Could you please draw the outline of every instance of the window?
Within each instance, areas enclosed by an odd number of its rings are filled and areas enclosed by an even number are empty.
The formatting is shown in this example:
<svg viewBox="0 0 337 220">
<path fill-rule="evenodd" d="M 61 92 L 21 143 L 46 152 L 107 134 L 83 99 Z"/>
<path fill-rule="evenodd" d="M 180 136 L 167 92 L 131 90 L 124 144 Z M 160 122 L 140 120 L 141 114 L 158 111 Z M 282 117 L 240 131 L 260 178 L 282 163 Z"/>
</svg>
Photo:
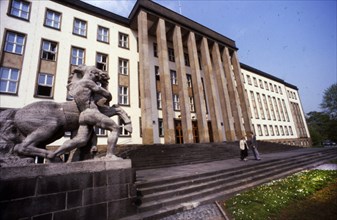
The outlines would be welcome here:
<svg viewBox="0 0 337 220">
<path fill-rule="evenodd" d="M 129 47 L 129 39 L 128 35 L 123 33 L 119 33 L 119 47 L 120 47 L 128 49 Z"/>
<path fill-rule="evenodd" d="M 43 59 L 52 61 L 56 61 L 57 45 L 57 43 L 56 42 L 52 42 L 47 40 L 43 40 L 42 42 L 42 46 L 41 57 Z"/>
<path fill-rule="evenodd" d="M 176 71 L 172 70 L 170 70 L 171 80 L 172 85 L 178 85 L 177 76 Z"/>
<path fill-rule="evenodd" d="M 23 54 L 24 47 L 25 41 L 25 35 L 8 31 L 10 32 L 7 32 L 5 44 L 5 51 L 8 52 L 18 54 Z"/>
<path fill-rule="evenodd" d="M 73 34 L 82 36 L 86 36 L 87 30 L 87 22 L 76 18 L 75 17 L 73 29 Z"/>
<path fill-rule="evenodd" d="M 174 50 L 172 48 L 168 48 L 168 53 L 169 61 L 175 62 Z"/>
<path fill-rule="evenodd" d="M 258 134 L 259 136 L 263 136 L 262 129 L 261 130 L 261 125 L 258 124 L 257 127 L 258 130 Z"/>
<path fill-rule="evenodd" d="M 278 90 L 277 85 L 274 85 L 274 90 L 277 94 L 278 92 Z"/>
<path fill-rule="evenodd" d="M 195 108 L 193 96 L 192 98 L 191 96 L 189 97 L 190 103 L 191 112 L 195 112 Z"/>
<path fill-rule="evenodd" d="M 157 92 L 157 107 L 158 109 L 162 109 L 162 99 L 161 92 Z"/>
<path fill-rule="evenodd" d="M 19 76 L 19 73 L 20 75 L 19 69 L 10 68 L 2 67 L 0 69 L 0 92 L 3 93 L 8 93 L 15 94 L 17 93 Z"/>
<path fill-rule="evenodd" d="M 291 126 L 289 126 L 289 129 L 290 135 L 293 135 L 293 131 Z"/>
<path fill-rule="evenodd" d="M 158 57 L 157 44 L 155 43 L 153 43 L 153 49 L 154 57 Z"/>
<path fill-rule="evenodd" d="M 98 26 L 97 33 L 97 41 L 108 43 L 109 43 L 109 29 L 101 26 Z"/>
<path fill-rule="evenodd" d="M 187 80 L 187 84 L 189 88 L 192 88 L 192 79 L 190 74 L 186 74 Z"/>
<path fill-rule="evenodd" d="M 261 79 L 259 79 L 259 84 L 261 89 L 264 89 L 263 83 Z"/>
<path fill-rule="evenodd" d="M 123 86 L 119 86 L 119 98 L 118 103 L 122 105 L 127 105 L 129 104 L 128 91 L 128 87 Z"/>
<path fill-rule="evenodd" d="M 275 125 L 276 136 L 277 136 L 281 135 L 279 134 L 279 130 L 277 125 Z"/>
<path fill-rule="evenodd" d="M 253 82 L 255 87 L 258 87 L 257 80 L 254 76 L 253 78 Z"/>
<path fill-rule="evenodd" d="M 106 130 L 98 127 L 94 127 L 95 132 L 97 136 L 106 136 Z"/>
<path fill-rule="evenodd" d="M 186 66 L 190 66 L 189 55 L 186 53 L 184 53 L 184 58 L 185 64 Z"/>
<path fill-rule="evenodd" d="M 263 125 L 264 129 L 264 132 L 265 136 L 269 136 L 269 134 L 268 130 L 267 125 Z"/>
<path fill-rule="evenodd" d="M 55 28 L 53 29 L 58 29 L 58 30 L 60 29 L 61 21 L 61 13 L 47 9 L 46 14 L 45 21 L 44 25 L 48 27 Z"/>
<path fill-rule="evenodd" d="M 130 134 L 126 129 L 125 131 L 125 126 L 124 122 L 120 116 L 118 120 L 119 124 L 119 135 L 122 136 L 130 136 Z"/>
<path fill-rule="evenodd" d="M 26 20 L 30 19 L 29 18 L 30 10 L 30 2 L 25 1 L 21 0 L 12 0 L 12 2 L 10 10 L 10 15 Z"/>
<path fill-rule="evenodd" d="M 72 46 L 71 59 L 71 64 L 74 65 L 80 65 L 84 63 L 84 58 L 85 52 L 84 54 L 84 49 L 73 47 Z"/>
<path fill-rule="evenodd" d="M 274 136 L 274 130 L 272 125 L 269 125 L 269 128 L 271 136 Z"/>
<path fill-rule="evenodd" d="M 125 59 L 119 58 L 119 74 L 126 75 L 128 75 L 128 65 L 129 67 L 128 63 L 129 61 Z"/>
<path fill-rule="evenodd" d="M 180 109 L 179 99 L 179 95 L 174 94 L 173 97 L 173 104 L 174 110 L 179 111 Z"/>
<path fill-rule="evenodd" d="M 38 85 L 36 95 L 41 96 L 52 97 L 53 78 L 53 75 L 44 73 L 39 73 L 38 78 Z"/>
<path fill-rule="evenodd" d="M 265 86 L 266 90 L 270 91 L 269 90 L 269 89 L 267 81 L 264 81 Z"/>
<path fill-rule="evenodd" d="M 281 134 L 283 137 L 284 135 L 284 131 L 283 126 L 280 126 Z"/>
<path fill-rule="evenodd" d="M 155 66 L 155 76 L 157 81 L 160 80 L 159 66 Z"/>
<path fill-rule="evenodd" d="M 251 77 L 248 75 L 247 76 L 247 83 L 250 85 L 252 85 Z"/>
<path fill-rule="evenodd" d="M 163 119 L 158 119 L 158 126 L 159 136 L 162 137 L 164 136 L 164 132 Z"/>
<path fill-rule="evenodd" d="M 256 93 L 257 99 L 259 106 L 259 108 L 262 120 L 263 119 L 265 119 L 265 115 L 263 107 L 261 100 L 260 94 L 258 93 Z"/>
<path fill-rule="evenodd" d="M 265 94 L 262 94 L 262 97 L 263 101 L 267 116 L 267 119 L 270 120 L 271 118 L 268 105 L 267 102 L 267 100 Z"/>
<path fill-rule="evenodd" d="M 108 59 L 108 55 L 100 53 L 97 53 L 96 56 L 96 67 L 101 70 L 103 71 L 107 71 L 107 67 L 108 67 L 107 63 Z"/>
<path fill-rule="evenodd" d="M 254 93 L 253 91 L 250 91 L 251 99 L 252 104 L 254 113 L 256 119 L 259 119 L 259 116 L 256 104 Z"/>
</svg>

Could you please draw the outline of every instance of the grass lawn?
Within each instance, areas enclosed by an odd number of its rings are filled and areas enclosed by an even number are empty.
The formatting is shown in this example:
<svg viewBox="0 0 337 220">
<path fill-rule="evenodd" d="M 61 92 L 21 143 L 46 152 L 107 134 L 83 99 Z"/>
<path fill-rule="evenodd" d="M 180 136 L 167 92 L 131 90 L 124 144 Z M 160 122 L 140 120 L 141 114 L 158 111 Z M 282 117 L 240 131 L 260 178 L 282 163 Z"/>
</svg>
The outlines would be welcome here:
<svg viewBox="0 0 337 220">
<path fill-rule="evenodd" d="M 289 220 L 293 219 L 300 220 L 321 220 L 337 219 L 337 170 L 311 170 L 301 172 L 288 177 L 284 179 L 277 180 L 254 188 L 231 198 L 224 202 L 225 211 L 232 219 L 239 220 L 253 219 L 254 220 L 264 220 L 268 219 L 277 220 Z"/>
</svg>

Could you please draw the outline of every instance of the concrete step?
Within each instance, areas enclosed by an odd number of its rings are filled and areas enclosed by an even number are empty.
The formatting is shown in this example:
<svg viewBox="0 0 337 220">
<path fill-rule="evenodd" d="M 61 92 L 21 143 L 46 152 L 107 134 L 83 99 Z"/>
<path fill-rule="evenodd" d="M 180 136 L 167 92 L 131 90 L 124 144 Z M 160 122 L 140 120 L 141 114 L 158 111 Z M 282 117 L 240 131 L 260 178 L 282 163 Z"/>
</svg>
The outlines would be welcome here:
<svg viewBox="0 0 337 220">
<path fill-rule="evenodd" d="M 290 170 L 298 168 L 300 166 L 305 166 L 314 162 L 327 158 L 331 158 L 330 154 L 320 158 L 306 158 L 299 161 L 296 157 L 296 162 L 291 161 L 287 163 L 279 164 L 275 165 L 269 169 L 267 168 L 260 170 L 243 171 L 238 174 L 223 178 L 214 180 L 210 180 L 199 184 L 192 183 L 188 186 L 178 188 L 164 191 L 159 193 L 155 193 L 148 195 L 144 195 L 143 200 L 142 198 L 143 204 L 139 209 L 141 211 L 145 211 L 152 210 L 171 205 L 184 202 L 195 200 L 207 196 L 216 192 L 226 190 L 231 188 L 236 187 L 244 183 L 246 184 L 256 180 L 267 178 L 278 173 L 286 172 Z"/>
<path fill-rule="evenodd" d="M 127 217 L 122 219 L 159 219 L 164 217 L 181 211 L 198 204 L 204 204 L 208 202 L 214 201 L 219 198 L 223 198 L 246 189 L 272 180 L 277 179 L 308 168 L 319 165 L 329 160 L 337 158 L 337 150 L 323 150 L 318 152 L 312 152 L 301 155 L 297 155 L 291 158 L 280 158 L 270 161 L 261 161 L 253 166 L 242 165 L 233 169 L 225 169 L 193 175 L 144 182 L 140 181 L 137 184 L 138 189 L 143 193 L 143 204 L 139 207 L 137 215 Z"/>
<path fill-rule="evenodd" d="M 192 191 L 197 191 L 206 188 L 212 187 L 220 184 L 229 180 L 242 179 L 248 176 L 254 175 L 257 172 L 265 172 L 279 168 L 281 166 L 287 167 L 288 166 L 301 163 L 310 160 L 310 161 L 316 157 L 316 155 L 306 155 L 301 159 L 300 157 L 296 158 L 296 161 L 280 160 L 268 163 L 262 163 L 252 167 L 245 168 L 241 170 L 226 170 L 220 171 L 213 173 L 206 173 L 203 175 L 192 176 L 180 178 L 173 180 L 162 182 L 153 183 L 150 187 L 148 183 L 144 185 L 141 184 L 137 185 L 138 190 L 140 190 L 144 196 L 142 199 L 143 203 L 153 200 L 157 200 L 163 197 L 171 197 L 176 195 L 180 195 L 188 193 Z"/>
</svg>

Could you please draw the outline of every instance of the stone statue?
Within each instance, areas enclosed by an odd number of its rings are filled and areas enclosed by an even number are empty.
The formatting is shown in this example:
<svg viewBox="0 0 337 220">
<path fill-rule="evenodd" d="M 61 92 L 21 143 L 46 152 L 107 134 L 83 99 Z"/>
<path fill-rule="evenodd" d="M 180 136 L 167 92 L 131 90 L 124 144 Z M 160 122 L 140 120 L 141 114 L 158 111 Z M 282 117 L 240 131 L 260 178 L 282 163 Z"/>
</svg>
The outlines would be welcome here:
<svg viewBox="0 0 337 220">
<path fill-rule="evenodd" d="M 110 106 L 108 104 L 112 97 L 110 93 L 107 89 L 109 78 L 107 74 L 95 67 L 82 65 L 76 68 L 69 78 L 70 82 L 67 87 L 70 94 L 74 100 L 61 103 L 57 103 L 52 101 L 42 101 L 36 102 L 19 109 L 10 109 L 0 112 L 0 153 L 9 155 L 13 154 L 17 154 L 21 156 L 40 156 L 48 159 L 52 159 L 76 148 L 80 148 L 92 143 L 97 143 L 94 139 L 98 137 L 94 134 L 93 125 L 109 131 L 107 149 L 107 157 L 116 157 L 113 153 L 113 149 L 117 142 L 119 127 L 110 117 L 117 115 L 121 117 L 125 124 L 125 129 L 132 133 L 132 127 L 130 119 L 124 110 L 120 107 L 116 105 Z M 62 137 L 67 130 L 76 133 L 72 139 L 66 141 L 54 152 L 46 149 L 46 145 Z M 9 148 L 6 153 L 6 146 Z"/>
</svg>

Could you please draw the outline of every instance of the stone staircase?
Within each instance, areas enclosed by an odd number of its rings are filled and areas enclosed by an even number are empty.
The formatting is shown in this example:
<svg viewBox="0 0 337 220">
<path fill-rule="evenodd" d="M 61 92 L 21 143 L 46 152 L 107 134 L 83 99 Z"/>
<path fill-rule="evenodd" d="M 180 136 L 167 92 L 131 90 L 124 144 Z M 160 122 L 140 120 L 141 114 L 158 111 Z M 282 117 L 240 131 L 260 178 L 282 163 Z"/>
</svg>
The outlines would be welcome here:
<svg viewBox="0 0 337 220">
<path fill-rule="evenodd" d="M 225 142 L 221 143 L 191 144 L 164 144 L 142 145 L 129 145 L 126 147 L 119 147 L 116 154 L 122 158 L 131 159 L 133 168 L 137 170 L 149 169 L 193 164 L 204 163 L 214 161 L 230 159 L 239 157 L 239 146 L 238 142 Z M 281 151 L 298 149 L 299 147 L 267 142 L 259 141 L 259 152 L 264 153 L 278 152 Z"/>
<path fill-rule="evenodd" d="M 237 161 L 237 163 L 242 163 L 242 165 L 230 168 L 226 168 L 205 172 L 179 176 L 144 180 L 139 180 L 136 182 L 138 191 L 142 195 L 141 199 L 142 203 L 138 208 L 138 214 L 123 218 L 123 220 L 146 219 L 159 219 L 196 206 L 216 201 L 218 199 L 224 199 L 236 193 L 257 185 L 281 178 L 294 173 L 317 166 L 337 157 L 337 148 L 331 149 L 318 149 L 307 151 L 303 150 L 303 152 L 291 154 L 285 157 L 277 157 L 273 159 L 258 161 L 250 161 L 251 163 Z"/>
</svg>

